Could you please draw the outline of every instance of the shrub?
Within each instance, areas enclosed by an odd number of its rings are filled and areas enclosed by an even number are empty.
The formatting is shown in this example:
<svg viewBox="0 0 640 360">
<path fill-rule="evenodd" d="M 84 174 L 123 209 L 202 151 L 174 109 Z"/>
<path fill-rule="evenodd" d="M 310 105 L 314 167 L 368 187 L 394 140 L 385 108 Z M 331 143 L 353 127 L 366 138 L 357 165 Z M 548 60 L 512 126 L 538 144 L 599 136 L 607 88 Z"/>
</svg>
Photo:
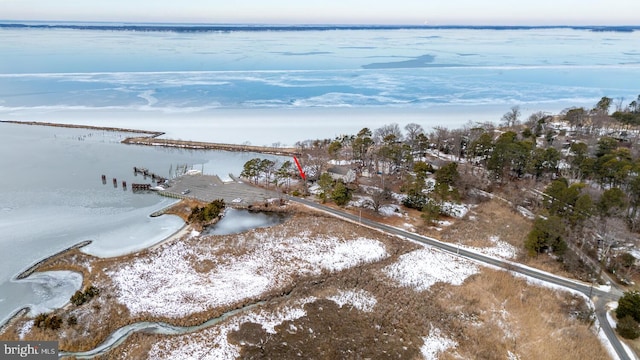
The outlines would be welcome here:
<svg viewBox="0 0 640 360">
<path fill-rule="evenodd" d="M 62 319 L 60 319 L 57 315 L 53 315 L 49 317 L 48 317 L 46 321 L 45 322 L 45 326 L 50 329 L 52 330 L 56 330 L 60 328 L 62 323 Z"/>
<path fill-rule="evenodd" d="M 351 199 L 351 193 L 344 183 L 340 181 L 338 181 L 335 186 L 331 195 L 332 199 L 337 205 L 342 206 L 346 205 Z"/>
<path fill-rule="evenodd" d="M 191 209 L 191 213 L 188 218 L 189 223 L 207 223 L 218 217 L 225 207 L 225 202 L 221 199 L 217 199 L 203 207 L 198 207 L 196 206 Z"/>
<path fill-rule="evenodd" d="M 629 316 L 637 322 L 640 322 L 640 291 L 626 291 L 623 295 L 618 301 L 618 307 L 616 310 L 616 316 L 620 319 Z"/>
<path fill-rule="evenodd" d="M 95 296 L 99 295 L 99 289 L 92 285 L 91 285 L 83 292 L 78 290 L 72 296 L 70 300 L 74 305 L 79 306 L 84 304 L 91 300 Z"/>
<path fill-rule="evenodd" d="M 418 194 L 414 194 L 406 196 L 402 201 L 403 205 L 409 208 L 421 210 L 424 208 L 427 203 L 428 199 L 427 199 L 426 195 L 419 193 Z"/>
<path fill-rule="evenodd" d="M 74 305 L 78 306 L 82 305 L 85 301 L 84 299 L 84 295 L 82 291 L 78 290 L 72 296 L 70 300 Z"/>
<path fill-rule="evenodd" d="M 56 315 L 40 314 L 35 317 L 34 323 L 38 328 L 56 330 L 60 328 L 62 323 L 62 319 L 61 319 Z"/>
<path fill-rule="evenodd" d="M 541 218 L 536 219 L 532 230 L 530 231 L 524 244 L 530 256 L 534 256 L 546 250 L 550 249 L 560 256 L 566 251 L 567 246 L 563 238 L 565 231 L 564 225 L 559 217 L 555 216 L 551 216 L 545 219 Z"/>
<path fill-rule="evenodd" d="M 39 328 L 44 328 L 45 326 L 45 322 L 48 316 L 47 314 L 41 313 L 42 314 L 38 314 L 34 320 L 34 325 Z"/>
<path fill-rule="evenodd" d="M 632 316 L 627 315 L 619 320 L 617 326 L 617 332 L 623 337 L 629 339 L 635 339 L 640 337 L 640 324 L 631 317 Z"/>
</svg>

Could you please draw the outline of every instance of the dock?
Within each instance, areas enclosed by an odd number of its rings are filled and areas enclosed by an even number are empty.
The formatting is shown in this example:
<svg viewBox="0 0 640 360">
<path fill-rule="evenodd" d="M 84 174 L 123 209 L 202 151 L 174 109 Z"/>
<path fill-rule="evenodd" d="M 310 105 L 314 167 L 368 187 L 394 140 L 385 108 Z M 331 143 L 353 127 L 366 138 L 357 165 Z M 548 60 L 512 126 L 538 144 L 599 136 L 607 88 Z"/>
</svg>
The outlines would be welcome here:
<svg viewBox="0 0 640 360">
<path fill-rule="evenodd" d="M 152 180 L 158 184 L 164 183 L 167 179 L 148 170 L 148 169 L 140 167 L 133 167 L 133 171 L 136 176 L 139 174 L 143 175 L 144 178 L 151 177 Z"/>
</svg>

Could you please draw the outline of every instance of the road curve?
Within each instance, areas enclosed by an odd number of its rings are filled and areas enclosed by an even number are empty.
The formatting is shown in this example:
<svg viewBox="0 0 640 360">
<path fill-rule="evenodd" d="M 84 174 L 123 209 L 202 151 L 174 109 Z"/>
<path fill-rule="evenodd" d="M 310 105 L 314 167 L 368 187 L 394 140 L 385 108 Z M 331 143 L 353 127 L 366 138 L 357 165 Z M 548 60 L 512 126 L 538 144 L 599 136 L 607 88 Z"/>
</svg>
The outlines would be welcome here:
<svg viewBox="0 0 640 360">
<path fill-rule="evenodd" d="M 555 275 L 535 269 L 513 262 L 492 257 L 462 248 L 456 245 L 440 241 L 434 238 L 419 235 L 361 217 L 344 211 L 331 208 L 303 198 L 289 197 L 290 200 L 331 214 L 390 234 L 428 245 L 453 254 L 486 264 L 505 269 L 509 271 L 530 277 L 539 281 L 577 291 L 592 299 L 596 297 L 597 301 L 593 301 L 595 307 L 595 313 L 601 327 L 612 347 L 620 360 L 636 360 L 629 356 L 607 319 L 605 306 L 608 301 L 616 301 L 622 295 L 620 291 L 612 287 L 608 292 L 591 286 L 591 285 Z"/>
</svg>

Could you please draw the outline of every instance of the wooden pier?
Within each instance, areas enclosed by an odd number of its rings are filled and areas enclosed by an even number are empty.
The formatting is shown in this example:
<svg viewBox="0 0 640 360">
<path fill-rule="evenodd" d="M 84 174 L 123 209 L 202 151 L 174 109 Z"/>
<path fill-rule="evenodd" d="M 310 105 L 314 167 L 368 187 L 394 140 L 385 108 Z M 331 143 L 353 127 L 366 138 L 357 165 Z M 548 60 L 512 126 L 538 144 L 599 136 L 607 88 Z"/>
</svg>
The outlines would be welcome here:
<svg viewBox="0 0 640 360">
<path fill-rule="evenodd" d="M 158 184 L 164 183 L 167 179 L 154 173 L 149 171 L 148 169 L 140 167 L 133 167 L 134 175 L 138 175 L 139 174 L 143 175 L 144 178 L 149 177 Z"/>
<path fill-rule="evenodd" d="M 137 191 L 147 191 L 151 190 L 151 184 L 139 183 L 133 183 L 132 186 L 132 191 L 136 192 Z"/>
<path fill-rule="evenodd" d="M 145 177 L 144 178 L 150 177 L 158 184 L 162 184 L 168 180 L 162 177 L 150 172 L 145 168 L 134 167 L 134 175 L 141 174 Z M 147 191 L 152 190 L 152 184 L 146 183 L 131 183 L 131 190 L 134 192 Z M 128 185 L 126 180 L 122 180 L 121 183 L 123 191 L 128 191 Z M 107 181 L 107 175 L 103 174 L 102 173 L 101 178 L 103 185 L 106 185 Z M 112 180 L 113 187 L 116 188 L 118 187 L 118 180 L 115 176 Z"/>
</svg>

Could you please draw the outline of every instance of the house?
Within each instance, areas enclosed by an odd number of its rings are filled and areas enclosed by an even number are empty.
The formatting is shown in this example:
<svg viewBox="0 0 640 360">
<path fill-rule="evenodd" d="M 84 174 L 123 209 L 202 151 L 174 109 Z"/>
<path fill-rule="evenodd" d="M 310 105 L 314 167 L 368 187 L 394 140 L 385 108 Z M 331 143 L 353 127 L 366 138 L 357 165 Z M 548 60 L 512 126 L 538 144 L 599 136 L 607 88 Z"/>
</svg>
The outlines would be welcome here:
<svg viewBox="0 0 640 360">
<path fill-rule="evenodd" d="M 326 170 L 334 180 L 341 180 L 345 183 L 350 183 L 356 181 L 356 174 L 355 170 L 354 170 L 349 167 L 336 165 Z"/>
</svg>

